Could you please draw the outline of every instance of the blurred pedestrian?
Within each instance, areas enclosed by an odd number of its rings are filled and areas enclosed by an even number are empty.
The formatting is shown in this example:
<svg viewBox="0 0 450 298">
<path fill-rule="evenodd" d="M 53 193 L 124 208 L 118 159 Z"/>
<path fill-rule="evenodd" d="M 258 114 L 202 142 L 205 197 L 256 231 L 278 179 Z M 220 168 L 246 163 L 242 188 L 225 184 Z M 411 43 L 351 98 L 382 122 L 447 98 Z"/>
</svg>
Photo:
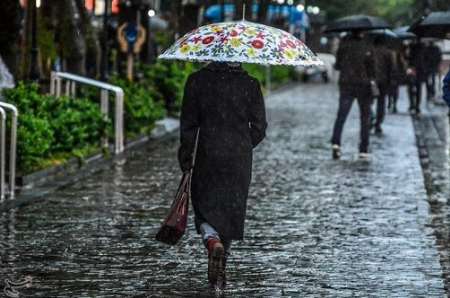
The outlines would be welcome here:
<svg viewBox="0 0 450 298">
<path fill-rule="evenodd" d="M 356 98 L 359 106 L 361 127 L 360 136 L 361 141 L 359 146 L 360 158 L 367 158 L 368 154 L 370 133 L 370 113 L 372 100 L 371 83 L 374 79 L 375 75 L 373 49 L 369 42 L 365 40 L 362 32 L 356 31 L 342 40 L 337 53 L 335 68 L 340 71 L 339 85 L 340 91 L 339 106 L 332 137 L 332 155 L 334 159 L 339 159 L 341 155 L 341 138 L 344 125 L 354 100 Z"/>
<path fill-rule="evenodd" d="M 394 113 L 398 112 L 397 108 L 397 104 L 399 96 L 399 89 L 401 85 L 407 84 L 407 73 L 406 75 L 407 66 L 405 48 L 403 45 L 392 47 L 392 58 L 393 66 L 391 80 L 389 87 L 388 98 L 389 96 L 389 109 Z"/>
<path fill-rule="evenodd" d="M 446 76 L 443 82 L 443 98 L 449 107 L 450 107 L 450 68 L 449 71 Z"/>
<path fill-rule="evenodd" d="M 191 159 L 197 133 L 199 129 L 198 151 L 192 181 L 192 203 L 194 208 L 196 229 L 201 235 L 208 252 L 208 278 L 211 285 L 220 288 L 224 288 L 226 280 L 225 273 L 226 262 L 232 240 L 243 240 L 248 191 L 251 179 L 252 161 L 252 151 L 264 138 L 267 125 L 266 120 L 264 101 L 258 81 L 247 74 L 239 64 L 232 64 L 213 62 L 190 76 L 186 84 L 181 115 L 181 145 L 179 151 L 179 160 L 182 171 L 188 171 L 191 166 Z"/>
<path fill-rule="evenodd" d="M 436 77 L 439 72 L 439 68 L 442 61 L 442 52 L 440 48 L 431 41 L 427 45 L 425 49 L 426 62 L 427 70 L 426 68 L 427 74 L 427 101 L 429 102 L 435 100 L 436 90 Z"/>
<path fill-rule="evenodd" d="M 427 67 L 425 46 L 417 39 L 410 47 L 410 65 L 411 69 L 407 73 L 414 75 L 414 88 L 412 100 L 412 105 L 410 108 L 410 112 L 414 112 L 418 115 L 420 115 L 421 109 L 422 86 L 427 80 Z"/>
<path fill-rule="evenodd" d="M 387 46 L 386 39 L 381 35 L 377 35 L 374 40 L 374 48 L 375 70 L 376 83 L 377 83 L 379 90 L 379 96 L 375 99 L 377 99 L 377 103 L 375 129 L 376 134 L 382 134 L 382 124 L 384 120 L 385 116 L 386 108 L 386 97 L 388 93 L 391 82 L 392 84 L 393 66 L 393 55 L 391 50 Z"/>
</svg>

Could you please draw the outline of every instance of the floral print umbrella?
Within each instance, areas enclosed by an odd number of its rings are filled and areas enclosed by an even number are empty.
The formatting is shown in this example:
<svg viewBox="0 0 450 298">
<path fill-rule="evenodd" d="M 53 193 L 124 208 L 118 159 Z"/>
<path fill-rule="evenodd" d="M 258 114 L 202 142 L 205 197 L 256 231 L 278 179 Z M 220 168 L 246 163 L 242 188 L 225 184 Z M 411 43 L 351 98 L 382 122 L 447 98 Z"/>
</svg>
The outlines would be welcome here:
<svg viewBox="0 0 450 298">
<path fill-rule="evenodd" d="M 322 63 L 317 57 L 304 43 L 287 32 L 271 27 L 246 21 L 241 21 L 237 22 L 229 22 L 206 25 L 196 29 L 184 36 L 162 54 L 158 57 L 161 59 L 173 59 L 206 62 L 207 61 L 232 62 L 264 64 L 275 65 L 292 65 L 303 66 L 322 65 Z"/>
</svg>

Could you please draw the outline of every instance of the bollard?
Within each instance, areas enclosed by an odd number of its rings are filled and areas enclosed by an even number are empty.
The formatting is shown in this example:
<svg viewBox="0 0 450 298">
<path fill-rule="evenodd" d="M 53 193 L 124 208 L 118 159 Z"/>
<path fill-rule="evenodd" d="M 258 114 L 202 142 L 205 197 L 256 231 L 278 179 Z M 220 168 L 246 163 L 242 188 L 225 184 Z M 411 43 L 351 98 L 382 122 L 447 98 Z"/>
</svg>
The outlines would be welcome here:
<svg viewBox="0 0 450 298">
<path fill-rule="evenodd" d="M 19 114 L 17 108 L 13 105 L 4 102 L 0 102 L 0 107 L 4 111 L 5 109 L 10 110 L 12 114 L 11 123 L 11 132 L 10 145 L 9 168 L 9 191 L 10 197 L 12 200 L 15 196 L 15 190 L 16 168 L 16 161 L 17 139 L 17 132 L 18 118 Z M 2 132 L 2 136 L 6 136 L 6 132 Z M 3 167 L 5 164 L 5 160 L 2 163 Z M 6 112 L 5 114 L 5 122 L 6 120 Z M 6 147 L 3 151 L 4 152 L 6 151 Z"/>
</svg>

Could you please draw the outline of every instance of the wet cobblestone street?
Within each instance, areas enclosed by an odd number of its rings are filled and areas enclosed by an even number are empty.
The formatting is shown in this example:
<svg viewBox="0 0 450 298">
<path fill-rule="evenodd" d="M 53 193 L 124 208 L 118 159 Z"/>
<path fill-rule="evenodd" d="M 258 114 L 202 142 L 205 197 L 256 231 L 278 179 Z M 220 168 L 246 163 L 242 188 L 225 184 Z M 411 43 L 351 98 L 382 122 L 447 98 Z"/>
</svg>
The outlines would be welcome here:
<svg viewBox="0 0 450 298">
<path fill-rule="evenodd" d="M 342 161 L 332 161 L 329 140 L 338 102 L 336 85 L 309 84 L 281 90 L 267 98 L 269 125 L 268 137 L 255 152 L 253 177 L 247 214 L 246 241 L 234 243 L 229 264 L 226 297 L 446 297 L 444 274 L 448 269 L 442 261 L 423 178 L 411 117 L 405 113 L 387 116 L 383 137 L 372 137 L 373 156 L 369 162 L 357 160 L 359 125 L 356 103 L 345 127 Z M 195 232 L 191 218 L 188 233 L 180 244 L 173 248 L 158 243 L 153 238 L 172 200 L 180 174 L 176 160 L 177 136 L 148 145 L 144 150 L 134 152 L 124 164 L 118 164 L 54 193 L 41 202 L 0 214 L 0 298 L 6 278 L 17 281 L 29 276 L 33 279 L 30 287 L 16 290 L 26 297 L 206 297 L 211 295 L 206 280 L 207 258 L 199 237 Z M 402 100 L 400 111 L 406 111 L 406 100 Z"/>
</svg>

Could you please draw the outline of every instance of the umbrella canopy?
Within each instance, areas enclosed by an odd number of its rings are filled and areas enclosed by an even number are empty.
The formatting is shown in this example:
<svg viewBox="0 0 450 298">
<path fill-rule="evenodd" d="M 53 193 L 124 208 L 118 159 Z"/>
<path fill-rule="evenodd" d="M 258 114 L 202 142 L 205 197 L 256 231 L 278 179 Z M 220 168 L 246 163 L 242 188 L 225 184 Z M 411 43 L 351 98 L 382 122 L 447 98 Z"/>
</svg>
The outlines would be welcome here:
<svg viewBox="0 0 450 298">
<path fill-rule="evenodd" d="M 372 30 L 367 33 L 371 36 L 379 36 L 388 39 L 396 39 L 398 38 L 397 34 L 392 31 L 393 30 L 387 29 L 375 29 L 377 30 Z"/>
<path fill-rule="evenodd" d="M 204 62 L 208 61 L 231 62 L 264 64 L 275 65 L 299 65 L 303 66 L 322 65 L 322 63 L 312 51 L 302 42 L 287 32 L 271 27 L 260 24 L 244 21 L 213 24 L 203 26 L 187 34 L 158 57 L 161 59 L 172 59 L 196 61 Z"/>
<path fill-rule="evenodd" d="M 439 12 L 432 12 L 427 16 L 418 21 L 412 25 L 409 31 L 412 32 L 418 36 L 421 37 L 445 38 L 450 39 L 450 11 L 443 11 Z"/>
<path fill-rule="evenodd" d="M 415 33 L 409 32 L 410 27 L 408 26 L 403 26 L 395 29 L 393 31 L 397 36 L 398 38 L 404 40 L 417 38 L 416 37 Z"/>
<path fill-rule="evenodd" d="M 390 28 L 389 24 L 381 18 L 363 15 L 353 15 L 355 16 L 350 16 L 339 19 L 327 26 L 325 33 L 338 32 L 352 31 L 356 31 L 361 30 L 361 31 L 378 29 L 385 29 Z"/>
</svg>

